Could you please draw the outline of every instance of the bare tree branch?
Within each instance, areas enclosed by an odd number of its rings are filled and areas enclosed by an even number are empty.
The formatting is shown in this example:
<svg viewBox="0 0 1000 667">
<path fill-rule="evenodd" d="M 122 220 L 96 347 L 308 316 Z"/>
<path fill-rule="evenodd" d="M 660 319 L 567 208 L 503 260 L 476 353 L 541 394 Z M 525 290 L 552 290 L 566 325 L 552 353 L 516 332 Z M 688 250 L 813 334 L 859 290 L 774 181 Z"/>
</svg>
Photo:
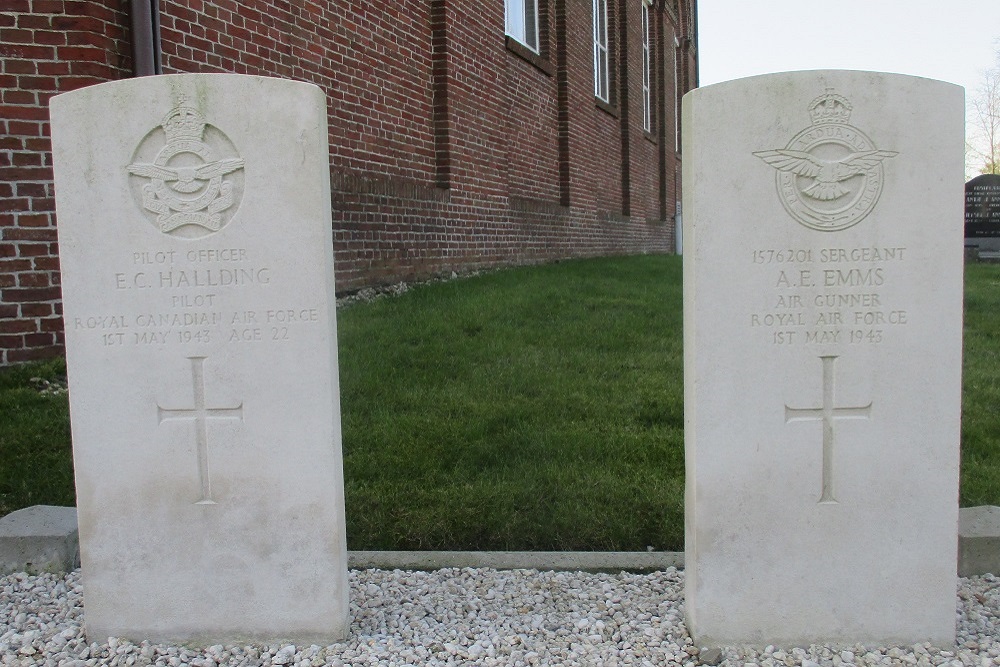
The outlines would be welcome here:
<svg viewBox="0 0 1000 667">
<path fill-rule="evenodd" d="M 969 136 L 966 148 L 967 164 L 980 173 L 1000 174 L 1000 50 L 997 54 L 997 64 L 984 72 L 982 82 L 969 101 Z"/>
</svg>

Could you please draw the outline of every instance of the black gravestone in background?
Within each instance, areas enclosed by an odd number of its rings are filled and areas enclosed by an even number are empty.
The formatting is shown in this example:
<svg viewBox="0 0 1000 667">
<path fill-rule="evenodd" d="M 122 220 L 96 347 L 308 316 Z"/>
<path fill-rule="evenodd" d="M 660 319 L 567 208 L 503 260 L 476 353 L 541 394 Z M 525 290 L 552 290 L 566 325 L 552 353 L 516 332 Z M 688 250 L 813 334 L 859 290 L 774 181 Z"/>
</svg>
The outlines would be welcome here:
<svg viewBox="0 0 1000 667">
<path fill-rule="evenodd" d="M 968 181 L 965 186 L 965 236 L 968 239 L 1000 237 L 1000 175 L 992 174 L 985 174 Z"/>
</svg>

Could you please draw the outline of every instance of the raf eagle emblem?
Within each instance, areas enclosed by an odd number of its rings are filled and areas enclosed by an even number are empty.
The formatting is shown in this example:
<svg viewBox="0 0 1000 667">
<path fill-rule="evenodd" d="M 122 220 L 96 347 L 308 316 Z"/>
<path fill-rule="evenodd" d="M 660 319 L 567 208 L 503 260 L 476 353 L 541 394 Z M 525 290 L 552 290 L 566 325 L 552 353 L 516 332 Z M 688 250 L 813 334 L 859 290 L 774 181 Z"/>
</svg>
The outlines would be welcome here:
<svg viewBox="0 0 1000 667">
<path fill-rule="evenodd" d="M 137 180 L 143 209 L 149 214 L 155 215 L 156 225 L 161 232 L 169 234 L 182 228 L 187 236 L 195 237 L 218 231 L 230 218 L 238 205 L 242 190 L 242 180 L 235 178 L 245 165 L 244 159 L 238 156 L 228 139 L 217 127 L 210 140 L 206 135 L 207 122 L 198 110 L 183 100 L 161 122 L 162 136 L 167 140 L 156 152 L 152 160 L 138 158 L 140 151 L 147 155 L 153 151 L 159 134 L 155 131 L 147 135 L 126 171 Z M 220 151 L 229 155 L 218 159 L 214 156 Z"/>
<path fill-rule="evenodd" d="M 852 153 L 838 160 L 825 160 L 803 151 L 784 149 L 757 152 L 753 154 L 778 170 L 813 179 L 811 184 L 801 190 L 803 194 L 820 201 L 832 201 L 852 191 L 840 184 L 853 176 L 867 174 L 885 159 L 898 155 L 894 151 L 872 150 Z"/>
<path fill-rule="evenodd" d="M 849 123 L 852 107 L 850 100 L 828 88 L 825 93 L 814 99 L 808 106 L 811 125 L 798 132 L 784 147 L 753 152 L 754 156 L 774 168 L 776 192 L 783 206 L 790 216 L 806 227 L 819 231 L 834 232 L 849 228 L 864 219 L 877 206 L 883 187 L 885 161 L 898 155 L 896 151 L 879 149 L 865 133 Z"/>
</svg>

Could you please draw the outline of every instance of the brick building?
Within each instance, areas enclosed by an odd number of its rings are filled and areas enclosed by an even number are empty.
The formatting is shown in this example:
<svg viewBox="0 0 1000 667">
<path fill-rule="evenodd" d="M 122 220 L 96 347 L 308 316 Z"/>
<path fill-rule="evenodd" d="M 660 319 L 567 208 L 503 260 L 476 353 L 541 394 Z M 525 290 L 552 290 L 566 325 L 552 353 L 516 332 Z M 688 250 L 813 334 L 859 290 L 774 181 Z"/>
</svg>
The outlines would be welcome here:
<svg viewBox="0 0 1000 667">
<path fill-rule="evenodd" d="M 328 95 L 337 287 L 339 291 L 459 270 L 582 256 L 673 251 L 680 172 L 678 111 L 681 94 L 697 85 L 694 0 L 399 0 L 387 3 L 346 0 L 4 0 L 0 8 L 0 365 L 48 356 L 61 352 L 62 326 L 47 103 L 51 96 L 87 85 L 153 72 L 231 72 L 291 78 L 319 84 Z M 94 132 L 113 131 L 113 119 Z"/>
</svg>

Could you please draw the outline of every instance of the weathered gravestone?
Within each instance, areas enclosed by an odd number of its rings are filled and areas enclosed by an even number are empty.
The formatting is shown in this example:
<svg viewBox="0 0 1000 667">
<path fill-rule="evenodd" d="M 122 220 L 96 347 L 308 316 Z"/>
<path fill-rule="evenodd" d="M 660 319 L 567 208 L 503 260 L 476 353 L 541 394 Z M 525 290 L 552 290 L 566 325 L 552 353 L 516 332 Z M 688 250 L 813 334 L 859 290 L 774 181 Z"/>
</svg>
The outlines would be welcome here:
<svg viewBox="0 0 1000 667">
<path fill-rule="evenodd" d="M 684 98 L 685 295 L 686 611 L 689 630 L 699 644 L 806 644 L 812 642 L 954 642 L 962 315 L 963 91 L 957 86 L 919 78 L 866 72 L 821 71 L 766 75 L 695 90 Z"/>
<path fill-rule="evenodd" d="M 983 174 L 965 183 L 965 234 L 966 242 L 988 252 L 1000 251 L 1000 174 Z"/>
<path fill-rule="evenodd" d="M 52 99 L 53 148 L 87 635 L 208 644 L 249 640 L 329 642 L 345 636 L 349 622 L 325 97 L 314 85 L 233 74 L 147 77 L 86 88 Z"/>
</svg>

